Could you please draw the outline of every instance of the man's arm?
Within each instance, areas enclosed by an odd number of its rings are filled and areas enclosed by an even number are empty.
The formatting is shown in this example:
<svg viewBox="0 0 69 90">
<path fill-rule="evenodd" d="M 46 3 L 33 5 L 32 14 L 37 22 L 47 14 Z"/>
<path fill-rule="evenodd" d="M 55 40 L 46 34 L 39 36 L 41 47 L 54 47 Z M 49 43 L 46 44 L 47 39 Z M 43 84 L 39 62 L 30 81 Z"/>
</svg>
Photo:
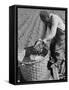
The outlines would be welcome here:
<svg viewBox="0 0 69 90">
<path fill-rule="evenodd" d="M 57 31 L 57 27 L 58 23 L 57 20 L 58 22 L 57 18 L 53 18 L 52 25 L 50 33 L 45 39 L 45 41 L 53 39 L 53 37 L 55 37 Z"/>
</svg>

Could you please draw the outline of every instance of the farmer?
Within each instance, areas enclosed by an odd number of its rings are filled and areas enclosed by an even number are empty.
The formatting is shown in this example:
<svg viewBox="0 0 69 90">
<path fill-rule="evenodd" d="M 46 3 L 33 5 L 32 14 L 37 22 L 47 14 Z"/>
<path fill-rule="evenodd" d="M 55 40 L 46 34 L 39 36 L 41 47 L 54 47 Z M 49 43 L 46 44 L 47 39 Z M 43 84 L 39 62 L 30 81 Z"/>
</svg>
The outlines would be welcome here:
<svg viewBox="0 0 69 90">
<path fill-rule="evenodd" d="M 59 66 L 60 68 L 60 64 L 64 61 L 63 65 L 65 63 L 64 59 L 65 61 L 65 23 L 64 25 L 63 21 L 58 15 L 51 13 L 50 14 L 46 11 L 41 11 L 40 14 L 40 18 L 44 25 L 43 31 L 42 29 L 41 32 L 41 38 L 39 39 L 42 39 L 46 44 L 51 41 L 51 43 L 49 43 L 50 48 L 51 52 L 51 56 L 54 60 L 53 64 L 54 63 L 56 63 L 57 67 L 58 65 L 58 61 L 60 63 Z M 55 71 L 59 73 L 60 72 L 61 74 L 62 69 L 61 71 L 58 67 L 58 71 Z M 56 69 L 55 70 L 53 66 L 55 65 L 52 66 L 53 71 L 56 70 Z M 55 76 L 54 77 L 55 79 L 59 79 L 59 77 L 55 78 Z M 66 73 L 64 72 L 66 71 L 62 72 L 62 73 Z M 62 67 L 65 68 L 65 67 L 66 66 Z M 58 76 L 60 75 L 55 75 L 57 76 Z M 54 67 L 56 68 L 56 66 Z"/>
</svg>

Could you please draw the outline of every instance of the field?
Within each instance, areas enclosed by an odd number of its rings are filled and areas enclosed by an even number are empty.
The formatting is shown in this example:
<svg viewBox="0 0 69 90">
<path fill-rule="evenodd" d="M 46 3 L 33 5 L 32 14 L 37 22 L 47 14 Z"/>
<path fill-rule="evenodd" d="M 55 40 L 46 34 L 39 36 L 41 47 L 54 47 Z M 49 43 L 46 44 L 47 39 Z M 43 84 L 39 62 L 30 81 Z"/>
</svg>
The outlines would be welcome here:
<svg viewBox="0 0 69 90">
<path fill-rule="evenodd" d="M 40 11 L 43 11 L 39 9 L 25 9 L 21 8 L 19 9 L 18 10 L 18 53 L 21 53 L 23 51 L 24 47 L 30 46 L 34 44 L 36 40 L 40 38 L 40 31 L 42 28 L 41 20 L 40 19 L 39 15 Z M 58 15 L 62 18 L 64 23 L 65 23 L 65 11 L 53 10 L 46 10 L 50 13 L 54 13 Z"/>
</svg>

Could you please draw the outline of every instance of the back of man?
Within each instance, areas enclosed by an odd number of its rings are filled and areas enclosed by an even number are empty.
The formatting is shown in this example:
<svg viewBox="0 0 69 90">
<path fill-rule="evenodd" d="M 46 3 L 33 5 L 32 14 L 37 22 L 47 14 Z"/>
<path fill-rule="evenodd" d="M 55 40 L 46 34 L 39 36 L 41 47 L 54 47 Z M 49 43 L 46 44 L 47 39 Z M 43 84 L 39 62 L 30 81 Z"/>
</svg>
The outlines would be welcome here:
<svg viewBox="0 0 69 90">
<path fill-rule="evenodd" d="M 49 16 L 52 17 L 52 22 L 53 24 L 57 23 L 57 27 L 61 29 L 63 31 L 65 31 L 65 25 L 62 19 L 60 19 L 62 18 L 57 15 L 52 13 L 51 12 Z"/>
</svg>

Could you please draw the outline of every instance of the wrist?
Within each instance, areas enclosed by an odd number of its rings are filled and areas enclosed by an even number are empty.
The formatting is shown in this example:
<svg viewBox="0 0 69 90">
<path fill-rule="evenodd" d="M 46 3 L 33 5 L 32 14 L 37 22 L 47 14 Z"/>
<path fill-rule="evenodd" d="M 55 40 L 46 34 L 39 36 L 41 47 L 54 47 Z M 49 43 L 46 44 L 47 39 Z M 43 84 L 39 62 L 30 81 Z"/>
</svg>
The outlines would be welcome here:
<svg viewBox="0 0 69 90">
<path fill-rule="evenodd" d="M 47 39 L 42 40 L 45 42 L 43 43 L 47 43 Z"/>
</svg>

